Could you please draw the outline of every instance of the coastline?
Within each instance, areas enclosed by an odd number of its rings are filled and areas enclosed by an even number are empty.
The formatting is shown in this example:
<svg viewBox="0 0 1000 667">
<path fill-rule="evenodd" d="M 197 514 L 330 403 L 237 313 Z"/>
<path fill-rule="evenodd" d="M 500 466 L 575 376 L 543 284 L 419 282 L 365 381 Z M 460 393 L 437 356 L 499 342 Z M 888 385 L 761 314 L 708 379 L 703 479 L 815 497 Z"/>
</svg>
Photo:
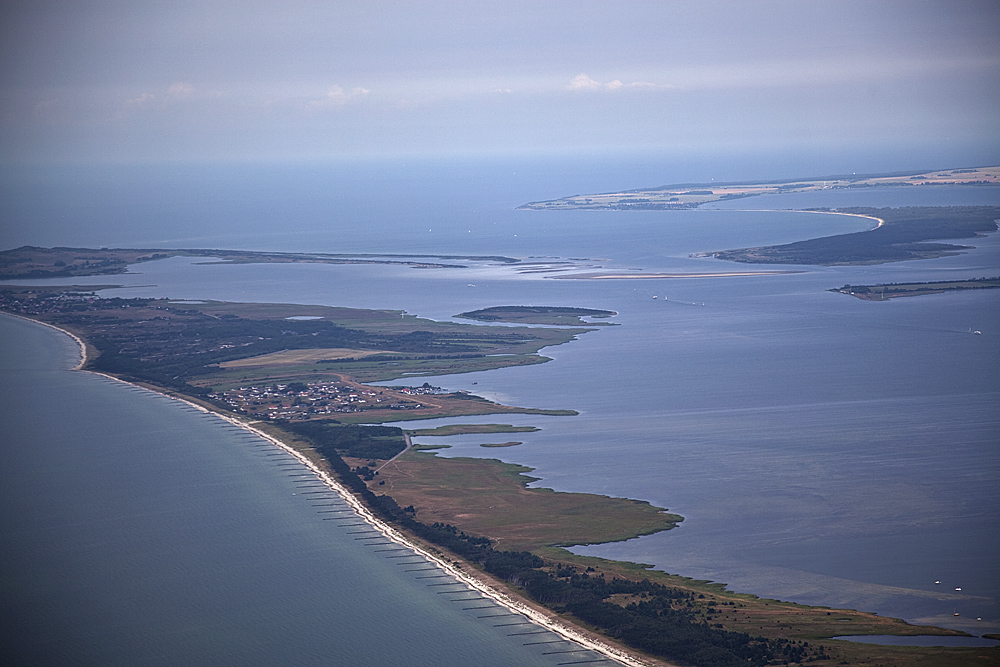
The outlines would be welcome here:
<svg viewBox="0 0 1000 667">
<path fill-rule="evenodd" d="M 703 209 L 694 209 L 705 211 L 727 210 L 738 212 L 757 212 L 780 213 L 784 212 L 805 213 L 812 213 L 830 215 L 836 215 L 861 218 L 873 220 L 877 223 L 874 227 L 865 231 L 870 231 L 877 229 L 885 224 L 884 220 L 875 216 L 856 213 L 848 213 L 835 210 L 792 209 L 761 209 L 757 208 L 739 209 L 714 209 L 707 208 Z"/>
<path fill-rule="evenodd" d="M 387 539 L 426 559 L 451 577 L 474 589 L 497 604 L 513 612 L 524 616 L 535 624 L 585 648 L 594 651 L 619 664 L 629 667 L 649 667 L 672 664 L 661 660 L 655 661 L 630 654 L 624 650 L 603 642 L 584 630 L 563 621 L 550 612 L 543 612 L 528 601 L 497 588 L 482 576 L 463 571 L 456 560 L 450 561 L 413 542 L 400 532 L 374 515 L 353 494 L 302 452 L 273 436 L 247 423 L 216 411 L 177 395 L 156 390 L 148 386 L 136 384 L 108 374 L 82 369 L 88 359 L 84 340 L 69 331 L 48 323 L 12 313 L 5 313 L 24 320 L 43 325 L 68 336 L 76 342 L 80 355 L 78 363 L 69 370 L 85 372 L 135 388 L 153 392 L 184 404 L 207 414 L 211 414 L 264 440 L 293 457 L 344 500 L 360 518 L 377 530 Z"/>
<path fill-rule="evenodd" d="M 79 358 L 77 364 L 68 370 L 77 371 L 82 371 L 84 366 L 88 359 L 87 357 L 86 346 L 83 340 L 72 332 L 43 321 L 30 318 L 14 313 L 1 311 L 6 315 L 51 328 L 52 329 L 68 336 L 74 340 L 78 346 Z M 105 375 L 100 373 L 93 373 L 97 375 Z M 127 382 L 124 384 L 132 384 Z"/>
</svg>

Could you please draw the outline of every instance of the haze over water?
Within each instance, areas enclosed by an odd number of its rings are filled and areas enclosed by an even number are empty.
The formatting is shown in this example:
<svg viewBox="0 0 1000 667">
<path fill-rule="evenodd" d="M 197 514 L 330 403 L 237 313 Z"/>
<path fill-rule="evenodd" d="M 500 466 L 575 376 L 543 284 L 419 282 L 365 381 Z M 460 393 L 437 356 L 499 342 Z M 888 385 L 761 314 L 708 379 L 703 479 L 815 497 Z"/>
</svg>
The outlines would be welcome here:
<svg viewBox="0 0 1000 667">
<path fill-rule="evenodd" d="M 868 267 L 790 267 L 804 272 L 777 276 L 632 281 L 560 280 L 476 261 L 464 269 L 418 270 L 393 266 L 227 265 L 176 259 L 138 265 L 128 275 L 72 280 L 77 283 L 131 285 L 108 295 L 310 303 L 399 310 L 440 320 L 479 307 L 525 304 L 615 309 L 614 324 L 544 353 L 556 361 L 531 367 L 419 380 L 521 406 L 577 409 L 580 416 L 461 419 L 540 426 L 541 432 L 518 434 L 523 446 L 482 450 L 483 435 L 426 440 L 453 445 L 439 455 L 495 457 L 535 467 L 539 486 L 643 499 L 686 516 L 680 529 L 623 543 L 573 549 L 580 553 L 644 562 L 673 573 L 725 582 L 735 590 L 814 604 L 852 607 L 981 632 L 998 628 L 1000 542 L 993 521 L 1000 507 L 997 478 L 1000 435 L 1000 297 L 995 290 L 867 303 L 825 290 L 843 285 L 990 276 L 1000 274 L 1000 239 L 997 234 L 969 241 L 977 249 L 957 256 Z M 8 184 L 7 209 L 36 224 L 18 229 L 8 244 L 77 245 L 80 216 L 102 229 L 102 246 L 242 248 L 326 252 L 426 253 L 575 258 L 578 264 L 644 272 L 752 270 L 757 267 L 689 257 L 690 253 L 795 240 L 864 229 L 864 220 L 790 212 L 699 211 L 667 212 L 516 212 L 512 207 L 531 199 L 668 182 L 656 172 L 638 169 L 610 180 L 568 178 L 587 170 L 579 164 L 518 176 L 510 162 L 452 164 L 437 162 L 353 170 L 337 168 L 150 170 L 129 173 L 34 172 Z M 789 200 L 789 206 L 1000 204 L 997 190 L 981 188 L 910 189 L 865 192 L 847 202 L 841 192 Z"/>
</svg>

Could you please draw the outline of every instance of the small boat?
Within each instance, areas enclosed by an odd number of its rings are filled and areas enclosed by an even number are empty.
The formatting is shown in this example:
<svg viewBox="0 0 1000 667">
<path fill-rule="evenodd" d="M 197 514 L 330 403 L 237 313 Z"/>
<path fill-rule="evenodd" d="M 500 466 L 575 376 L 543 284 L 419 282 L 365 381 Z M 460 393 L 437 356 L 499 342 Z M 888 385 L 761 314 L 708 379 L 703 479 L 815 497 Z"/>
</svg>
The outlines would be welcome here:
<svg viewBox="0 0 1000 667">
<path fill-rule="evenodd" d="M 957 587 L 956 586 L 955 591 L 962 591 L 962 588 L 961 587 Z"/>
<path fill-rule="evenodd" d="M 941 582 L 940 580 L 936 580 L 934 583 L 935 585 L 939 585 Z"/>
</svg>

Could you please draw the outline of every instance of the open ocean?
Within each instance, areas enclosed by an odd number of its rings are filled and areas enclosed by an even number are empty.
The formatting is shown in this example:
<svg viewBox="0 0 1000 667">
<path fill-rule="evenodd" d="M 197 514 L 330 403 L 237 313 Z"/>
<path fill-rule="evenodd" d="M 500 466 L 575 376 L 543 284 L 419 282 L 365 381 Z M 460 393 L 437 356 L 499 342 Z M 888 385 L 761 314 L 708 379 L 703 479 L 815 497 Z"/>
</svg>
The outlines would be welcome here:
<svg viewBox="0 0 1000 667">
<path fill-rule="evenodd" d="M 425 440 L 453 446 L 438 455 L 494 457 L 534 467 L 539 486 L 648 500 L 686 517 L 677 530 L 619 543 L 573 548 L 576 552 L 647 563 L 668 572 L 727 583 L 734 590 L 813 604 L 850 607 L 981 633 L 1000 630 L 1000 534 L 995 527 L 1000 501 L 1000 290 L 865 302 L 826 290 L 844 285 L 1000 275 L 1000 233 L 964 242 L 977 248 L 957 256 L 865 267 L 805 267 L 791 275 L 700 279 L 562 280 L 482 262 L 460 269 L 420 270 L 394 266 L 227 265 L 180 258 L 137 265 L 126 275 L 76 279 L 75 283 L 127 285 L 109 295 L 304 303 L 401 310 L 437 320 L 486 306 L 528 304 L 612 309 L 615 324 L 543 352 L 555 361 L 537 366 L 421 379 L 450 389 L 464 389 L 517 406 L 578 409 L 577 417 L 511 416 L 501 421 L 541 427 L 516 448 L 482 450 L 483 435 Z M 30 170 L 5 178 L 1 212 L 9 221 L 1 245 L 224 248 L 288 251 L 505 255 L 645 272 L 751 270 L 755 267 L 689 256 L 703 251 L 783 242 L 864 229 L 863 220 L 792 212 L 709 210 L 670 212 L 515 211 L 525 200 L 708 179 L 708 168 L 641 164 L 625 168 L 505 163 L 414 163 L 251 168 L 217 166 Z M 24 464 L 39 476 L 5 488 L 5 507 L 70 507 L 81 516 L 48 527 L 40 544 L 71 557 L 22 564 L 56 577 L 34 613 L 46 615 L 64 594 L 81 614 L 95 592 L 78 584 L 92 570 L 111 551 L 130 568 L 117 585 L 136 591 L 130 602 L 160 618 L 169 602 L 147 586 L 176 541 L 152 529 L 131 541 L 106 542 L 116 510 L 154 485 L 173 491 L 147 500 L 150 521 L 173 521 L 176 540 L 202 544 L 195 557 L 223 565 L 236 558 L 211 612 L 171 626 L 156 642 L 255 636 L 256 613 L 309 618 L 330 601 L 309 587 L 246 607 L 261 581 L 242 550 L 224 546 L 224 536 L 254 530 L 254 559 L 285 572 L 391 599 L 412 584 L 369 571 L 363 553 L 342 567 L 326 527 L 288 505 L 282 479 L 206 419 L 189 415 L 164 400 L 53 367 L 35 373 L 33 364 L 4 369 L 4 440 L 9 443 L 51 431 L 44 447 L 4 448 L 6 479 Z M 1000 204 L 1000 188 L 910 188 L 770 198 L 761 207 Z M 105 453 L 108 427 L 133 424 L 128 449 L 158 448 L 171 464 L 165 467 Z M 386 605 L 367 650 L 388 650 L 378 636 L 404 619 L 426 614 L 418 602 Z M 64 347 L 19 322 L 10 336 L 66 366 Z M 23 376 L 65 396 L 30 407 L 13 385 Z M 787 165 L 760 178 L 817 176 L 836 171 L 821 165 Z M 105 486 L 79 498 L 81 464 L 99 469 Z M 171 587 L 203 589 L 210 584 L 186 568 L 171 575 Z M 118 641 L 133 626 L 108 623 L 86 641 Z M 475 623 L 456 629 L 473 652 L 485 640 Z M 201 454 L 148 439 L 200 442 Z M 748 166 L 716 180 L 752 179 Z M 25 556 L 6 539 L 5 562 Z M 328 650 L 304 638 L 303 656 Z M 7 514 L 3 530 L 30 530 Z M 759 203 L 746 198 L 728 205 L 745 209 Z M 262 512 L 267 520 L 251 521 L 246 512 Z M 496 416 L 461 421 L 496 422 Z"/>
</svg>

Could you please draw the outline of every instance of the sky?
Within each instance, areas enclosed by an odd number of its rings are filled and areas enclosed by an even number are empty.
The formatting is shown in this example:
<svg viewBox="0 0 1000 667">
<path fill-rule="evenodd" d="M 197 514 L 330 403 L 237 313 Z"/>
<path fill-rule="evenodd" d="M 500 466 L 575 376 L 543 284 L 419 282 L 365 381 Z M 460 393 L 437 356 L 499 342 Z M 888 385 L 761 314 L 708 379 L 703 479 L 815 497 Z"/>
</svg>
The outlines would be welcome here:
<svg viewBox="0 0 1000 667">
<path fill-rule="evenodd" d="M 362 156 L 431 155 L 631 154 L 731 150 L 951 150 L 1000 163 L 1000 4 L 992 0 L 795 1 L 490 1 L 217 0 L 0 0 L 0 163 L 320 160 Z"/>
</svg>

